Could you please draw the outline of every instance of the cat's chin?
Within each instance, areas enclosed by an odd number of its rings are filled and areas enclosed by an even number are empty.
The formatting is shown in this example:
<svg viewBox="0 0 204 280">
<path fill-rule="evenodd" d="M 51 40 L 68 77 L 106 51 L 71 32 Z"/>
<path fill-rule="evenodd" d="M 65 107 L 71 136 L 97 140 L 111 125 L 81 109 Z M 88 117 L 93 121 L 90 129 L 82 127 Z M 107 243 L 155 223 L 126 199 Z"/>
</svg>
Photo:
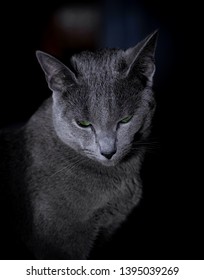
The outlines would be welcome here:
<svg viewBox="0 0 204 280">
<path fill-rule="evenodd" d="M 115 159 L 105 159 L 105 158 L 101 156 L 102 157 L 98 156 L 100 157 L 96 157 L 92 158 L 93 161 L 98 163 L 103 166 L 109 167 L 113 167 L 117 165 L 116 164 L 119 162 Z"/>
<path fill-rule="evenodd" d="M 114 160 L 107 160 L 103 159 L 91 158 L 93 161 L 93 163 L 97 163 L 96 162 L 100 164 L 101 165 L 108 167 L 113 167 L 117 165 L 118 161 Z"/>
<path fill-rule="evenodd" d="M 111 160 L 101 160 L 97 162 L 100 162 L 101 165 L 109 167 L 113 167 L 117 165 L 118 162 L 114 160 L 115 161 Z"/>
</svg>

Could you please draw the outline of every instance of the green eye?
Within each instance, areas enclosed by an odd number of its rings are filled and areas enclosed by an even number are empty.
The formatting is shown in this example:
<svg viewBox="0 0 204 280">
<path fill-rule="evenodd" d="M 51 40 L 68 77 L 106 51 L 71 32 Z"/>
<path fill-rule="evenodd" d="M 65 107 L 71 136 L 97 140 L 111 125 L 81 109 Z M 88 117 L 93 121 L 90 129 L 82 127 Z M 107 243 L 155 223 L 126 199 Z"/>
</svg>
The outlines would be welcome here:
<svg viewBox="0 0 204 280">
<path fill-rule="evenodd" d="M 88 121 L 77 121 L 77 124 L 82 127 L 88 127 L 92 124 Z"/>
<path fill-rule="evenodd" d="M 121 123 L 127 123 L 131 120 L 133 116 L 128 116 L 126 117 L 119 122 Z"/>
</svg>

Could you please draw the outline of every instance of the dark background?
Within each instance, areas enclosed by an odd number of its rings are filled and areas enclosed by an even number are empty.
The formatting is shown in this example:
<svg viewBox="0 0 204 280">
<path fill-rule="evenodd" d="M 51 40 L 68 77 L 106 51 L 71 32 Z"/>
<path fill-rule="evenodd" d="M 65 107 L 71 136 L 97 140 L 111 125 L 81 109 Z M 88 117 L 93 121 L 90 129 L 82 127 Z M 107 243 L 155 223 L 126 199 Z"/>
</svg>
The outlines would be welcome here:
<svg viewBox="0 0 204 280">
<path fill-rule="evenodd" d="M 198 83 L 197 64 L 200 58 L 197 47 L 199 41 L 196 33 L 199 26 L 198 19 L 200 19 L 196 2 L 191 2 L 178 6 L 176 1 L 135 1 L 131 0 L 97 1 L 54 1 L 48 5 L 32 0 L 25 4 L 8 2 L 1 5 L 1 75 L 2 79 L 0 94 L 0 127 L 25 121 L 31 116 L 45 98 L 50 95 L 42 72 L 35 57 L 35 51 L 39 49 L 48 52 L 65 62 L 74 53 L 87 49 L 92 50 L 103 47 L 112 47 L 127 48 L 134 45 L 157 28 L 159 28 L 159 37 L 156 58 L 157 69 L 154 86 L 157 103 L 157 111 L 154 119 L 152 137 L 158 144 L 148 152 L 142 172 L 144 187 L 144 192 L 142 201 L 107 246 L 103 247 L 102 251 L 93 253 L 92 258 L 111 259 L 204 259 L 204 234 L 202 226 L 203 214 L 202 190 L 203 186 L 202 181 L 198 182 L 197 153 L 197 131 L 195 127 L 195 118 L 201 90 L 197 88 Z"/>
</svg>

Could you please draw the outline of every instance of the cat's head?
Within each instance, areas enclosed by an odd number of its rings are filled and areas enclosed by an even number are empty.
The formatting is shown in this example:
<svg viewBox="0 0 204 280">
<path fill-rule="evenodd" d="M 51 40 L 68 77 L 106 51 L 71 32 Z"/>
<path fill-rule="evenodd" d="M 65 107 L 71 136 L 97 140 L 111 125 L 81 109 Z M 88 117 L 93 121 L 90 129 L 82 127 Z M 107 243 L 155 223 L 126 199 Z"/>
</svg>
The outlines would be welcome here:
<svg viewBox="0 0 204 280">
<path fill-rule="evenodd" d="M 157 37 L 157 30 L 132 48 L 127 49 L 126 51 L 114 49 L 105 49 L 94 52 L 83 52 L 72 57 L 68 68 L 58 60 L 50 55 L 37 50 L 37 58 L 45 74 L 48 85 L 53 92 L 53 121 L 56 132 L 58 136 L 62 141 L 73 149 L 93 160 L 97 161 L 106 166 L 114 166 L 124 158 L 131 150 L 133 144 L 138 135 L 144 139 L 149 133 L 149 128 L 154 108 L 154 101 L 153 94 L 151 89 L 153 76 L 155 71 L 154 59 Z"/>
</svg>

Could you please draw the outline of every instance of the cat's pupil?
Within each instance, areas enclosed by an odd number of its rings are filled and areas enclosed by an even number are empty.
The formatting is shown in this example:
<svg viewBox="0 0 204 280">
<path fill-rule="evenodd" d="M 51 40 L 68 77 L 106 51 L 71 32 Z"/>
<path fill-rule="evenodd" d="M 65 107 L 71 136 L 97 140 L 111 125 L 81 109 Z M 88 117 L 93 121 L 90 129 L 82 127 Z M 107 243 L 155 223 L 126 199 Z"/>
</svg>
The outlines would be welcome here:
<svg viewBox="0 0 204 280">
<path fill-rule="evenodd" d="M 82 127 L 87 127 L 91 126 L 91 123 L 89 121 L 83 120 L 81 121 L 77 121 L 77 124 Z"/>
<path fill-rule="evenodd" d="M 119 122 L 122 123 L 127 123 L 131 120 L 133 116 L 128 116 L 124 118 Z"/>
</svg>

